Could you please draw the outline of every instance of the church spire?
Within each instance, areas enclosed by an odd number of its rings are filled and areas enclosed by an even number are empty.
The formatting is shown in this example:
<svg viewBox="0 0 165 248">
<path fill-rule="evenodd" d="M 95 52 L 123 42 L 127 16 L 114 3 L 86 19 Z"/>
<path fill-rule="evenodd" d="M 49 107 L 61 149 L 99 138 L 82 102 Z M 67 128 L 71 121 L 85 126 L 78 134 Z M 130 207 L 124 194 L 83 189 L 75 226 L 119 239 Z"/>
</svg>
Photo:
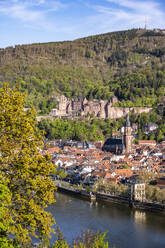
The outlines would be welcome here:
<svg viewBox="0 0 165 248">
<path fill-rule="evenodd" d="M 129 118 L 129 114 L 127 114 L 126 119 L 126 123 L 125 127 L 124 138 L 123 136 L 124 140 L 125 150 L 126 154 L 130 154 L 132 151 L 132 131 L 131 124 Z"/>
<path fill-rule="evenodd" d="M 126 119 L 126 127 L 131 127 L 131 126 L 129 118 L 129 114 L 127 114 Z"/>
</svg>

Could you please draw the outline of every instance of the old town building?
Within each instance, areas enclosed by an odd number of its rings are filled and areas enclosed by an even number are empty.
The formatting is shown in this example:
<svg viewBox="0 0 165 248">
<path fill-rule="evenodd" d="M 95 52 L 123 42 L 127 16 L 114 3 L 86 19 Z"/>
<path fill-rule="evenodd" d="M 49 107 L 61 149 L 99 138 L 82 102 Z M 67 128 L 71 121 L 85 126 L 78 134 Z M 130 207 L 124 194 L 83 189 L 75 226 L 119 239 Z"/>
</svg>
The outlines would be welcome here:
<svg viewBox="0 0 165 248">
<path fill-rule="evenodd" d="M 120 154 L 124 153 L 128 154 L 132 152 L 132 140 L 133 140 L 131 124 L 130 125 L 129 115 L 127 115 L 126 124 L 124 128 L 124 135 L 122 137 L 116 138 L 110 138 L 106 140 L 103 146 L 103 151 L 112 152 L 110 153 Z"/>
</svg>

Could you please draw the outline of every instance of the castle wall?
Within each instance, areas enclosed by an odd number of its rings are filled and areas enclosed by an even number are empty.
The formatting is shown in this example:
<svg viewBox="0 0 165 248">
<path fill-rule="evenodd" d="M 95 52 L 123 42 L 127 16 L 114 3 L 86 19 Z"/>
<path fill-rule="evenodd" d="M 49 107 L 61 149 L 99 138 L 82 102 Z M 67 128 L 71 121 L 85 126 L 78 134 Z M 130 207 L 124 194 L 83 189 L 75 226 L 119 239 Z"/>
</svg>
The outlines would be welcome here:
<svg viewBox="0 0 165 248">
<path fill-rule="evenodd" d="M 150 113 L 152 110 L 152 108 L 142 107 L 135 107 L 130 109 L 133 110 L 135 114 L 140 114 L 145 112 L 146 113 Z"/>
<path fill-rule="evenodd" d="M 117 107 L 112 107 L 112 100 L 111 102 L 100 100 L 94 99 L 93 101 L 89 101 L 86 99 L 82 99 L 70 100 L 68 99 L 64 96 L 60 96 L 58 100 L 59 100 L 59 104 L 58 108 L 54 109 L 50 112 L 50 116 L 52 117 L 73 116 L 78 115 L 80 112 L 82 116 L 86 116 L 88 114 L 92 114 L 97 117 L 105 119 L 106 118 L 115 119 L 119 118 L 124 117 L 131 111 L 132 111 L 137 114 L 140 114 L 144 112 L 149 114 L 152 110 L 152 108 L 140 107 L 129 108 Z M 113 101 L 117 102 L 117 98 L 113 98 Z"/>
<path fill-rule="evenodd" d="M 146 113 L 150 113 L 152 110 L 152 108 L 142 107 L 125 108 L 121 107 L 114 107 L 108 106 L 107 117 L 108 118 L 112 119 L 116 119 L 119 118 L 124 117 L 131 111 L 132 111 L 136 114 L 140 114 L 145 112 Z"/>
<path fill-rule="evenodd" d="M 88 103 L 83 106 L 82 115 L 84 116 L 88 114 L 89 113 L 94 115 L 95 116 L 99 116 L 100 114 L 101 108 L 100 101 L 98 100 L 92 100 L 94 101 L 89 101 Z"/>
<path fill-rule="evenodd" d="M 114 119 L 115 119 L 119 118 L 124 117 L 130 112 L 130 108 L 114 107 L 108 106 L 107 111 L 107 118 Z"/>
</svg>

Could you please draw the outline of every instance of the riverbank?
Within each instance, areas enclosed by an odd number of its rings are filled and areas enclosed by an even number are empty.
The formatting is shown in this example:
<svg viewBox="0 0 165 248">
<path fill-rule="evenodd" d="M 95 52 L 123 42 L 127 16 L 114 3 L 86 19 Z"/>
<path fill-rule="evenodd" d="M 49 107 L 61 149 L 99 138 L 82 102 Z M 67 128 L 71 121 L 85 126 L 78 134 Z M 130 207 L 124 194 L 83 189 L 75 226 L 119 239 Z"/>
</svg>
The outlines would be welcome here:
<svg viewBox="0 0 165 248">
<path fill-rule="evenodd" d="M 109 194 L 99 192 L 89 192 L 85 190 L 68 187 L 63 186 L 59 184 L 56 184 L 58 191 L 61 192 L 68 194 L 74 195 L 80 198 L 83 198 L 89 201 L 104 202 L 108 204 L 109 203 L 123 204 L 131 208 L 142 210 L 144 210 L 154 212 L 160 212 L 164 214 L 165 214 L 165 205 L 163 204 L 156 203 L 152 202 L 148 202 L 132 201 L 128 198 L 119 196 L 113 196 Z"/>
<path fill-rule="evenodd" d="M 107 239 L 109 242 L 111 248 L 114 244 L 116 248 L 158 248 L 165 248 L 165 228 L 164 215 L 158 212 L 154 213 L 150 211 L 143 211 L 136 209 L 132 209 L 125 205 L 121 204 L 99 201 L 96 202 L 90 201 L 85 198 L 75 194 L 63 192 L 55 192 L 56 203 L 49 206 L 48 210 L 52 215 L 55 219 L 56 223 L 56 227 L 59 226 L 64 236 L 71 245 L 73 240 L 73 239 L 81 235 L 82 230 L 89 230 L 89 229 L 93 232 L 99 231 L 102 232 L 107 232 Z M 54 235 L 52 238 L 52 244 L 55 238 Z"/>
</svg>

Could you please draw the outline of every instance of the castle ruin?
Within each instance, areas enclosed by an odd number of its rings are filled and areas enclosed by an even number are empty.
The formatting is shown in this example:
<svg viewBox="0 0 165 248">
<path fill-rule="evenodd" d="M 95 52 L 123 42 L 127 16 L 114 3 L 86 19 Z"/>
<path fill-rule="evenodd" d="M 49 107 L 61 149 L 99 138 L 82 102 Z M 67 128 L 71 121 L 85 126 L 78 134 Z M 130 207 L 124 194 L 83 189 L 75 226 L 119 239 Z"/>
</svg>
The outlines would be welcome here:
<svg viewBox="0 0 165 248">
<path fill-rule="evenodd" d="M 63 95 L 58 97 L 58 107 L 51 110 L 50 115 L 49 113 L 50 118 L 65 117 L 70 118 L 68 117 L 82 116 L 86 117 L 89 113 L 99 118 L 105 119 L 106 118 L 115 119 L 119 118 L 124 117 L 131 111 L 134 111 L 134 113 L 140 113 L 144 112 L 148 113 L 152 111 L 152 108 L 140 107 L 127 108 L 119 107 L 113 107 L 113 104 L 117 103 L 118 101 L 117 97 L 113 96 L 110 101 L 94 99 L 95 100 L 90 101 L 85 98 L 69 99 Z"/>
</svg>

